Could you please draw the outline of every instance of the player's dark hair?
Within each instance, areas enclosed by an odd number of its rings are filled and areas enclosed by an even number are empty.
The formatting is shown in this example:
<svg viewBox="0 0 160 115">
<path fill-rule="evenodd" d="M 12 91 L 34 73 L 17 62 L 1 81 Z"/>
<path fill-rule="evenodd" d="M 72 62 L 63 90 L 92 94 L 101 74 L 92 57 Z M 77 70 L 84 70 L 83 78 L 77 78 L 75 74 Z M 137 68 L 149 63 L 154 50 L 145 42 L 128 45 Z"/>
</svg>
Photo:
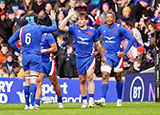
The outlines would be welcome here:
<svg viewBox="0 0 160 115">
<path fill-rule="evenodd" d="M 78 17 L 84 17 L 86 21 L 87 19 L 88 21 L 88 14 L 85 12 L 80 12 Z"/>
<path fill-rule="evenodd" d="M 64 41 L 68 40 L 66 39 L 68 38 L 64 35 L 59 35 L 58 38 L 63 40 Z"/>
<path fill-rule="evenodd" d="M 114 12 L 113 11 L 109 11 L 106 13 L 106 17 L 108 14 L 112 14 L 113 15 L 115 20 L 116 20 L 116 16 Z"/>
</svg>

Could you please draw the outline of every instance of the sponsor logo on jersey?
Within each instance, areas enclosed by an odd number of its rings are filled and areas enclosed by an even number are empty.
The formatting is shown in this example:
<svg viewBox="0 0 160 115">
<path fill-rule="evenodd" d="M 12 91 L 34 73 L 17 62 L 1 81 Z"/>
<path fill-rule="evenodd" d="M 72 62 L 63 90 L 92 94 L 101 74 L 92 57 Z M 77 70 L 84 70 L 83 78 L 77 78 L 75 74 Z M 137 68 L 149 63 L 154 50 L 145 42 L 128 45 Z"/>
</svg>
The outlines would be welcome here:
<svg viewBox="0 0 160 115">
<path fill-rule="evenodd" d="M 109 37 L 105 36 L 103 37 L 109 40 L 116 38 L 114 37 Z"/>
<path fill-rule="evenodd" d="M 78 38 L 82 40 L 82 41 L 89 40 L 89 38 L 88 38 L 76 37 Z"/>
</svg>

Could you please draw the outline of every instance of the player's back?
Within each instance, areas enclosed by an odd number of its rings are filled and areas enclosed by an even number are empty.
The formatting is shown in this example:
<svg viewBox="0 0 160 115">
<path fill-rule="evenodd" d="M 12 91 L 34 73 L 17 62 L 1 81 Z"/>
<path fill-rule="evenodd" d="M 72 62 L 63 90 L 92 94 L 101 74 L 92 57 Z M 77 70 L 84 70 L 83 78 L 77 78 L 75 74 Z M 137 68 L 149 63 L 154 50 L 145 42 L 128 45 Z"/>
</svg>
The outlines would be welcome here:
<svg viewBox="0 0 160 115">
<path fill-rule="evenodd" d="M 40 25 L 32 24 L 33 23 L 28 23 L 27 25 L 21 28 L 20 33 L 20 37 L 22 44 L 23 48 L 22 49 L 22 53 L 36 54 L 40 54 L 40 47 L 41 37 L 43 33 L 41 32 Z"/>
</svg>

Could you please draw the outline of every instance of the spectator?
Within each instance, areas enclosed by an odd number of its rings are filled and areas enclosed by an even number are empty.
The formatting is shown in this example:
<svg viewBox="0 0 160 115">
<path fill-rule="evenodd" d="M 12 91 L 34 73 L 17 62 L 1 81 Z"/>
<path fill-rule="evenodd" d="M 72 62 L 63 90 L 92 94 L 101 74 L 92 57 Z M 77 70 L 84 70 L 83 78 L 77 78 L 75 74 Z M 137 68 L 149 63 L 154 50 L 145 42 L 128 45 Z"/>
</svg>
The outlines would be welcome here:
<svg viewBox="0 0 160 115">
<path fill-rule="evenodd" d="M 50 19 L 47 13 L 42 9 L 39 13 L 38 11 L 38 14 L 39 20 L 38 20 L 41 25 L 51 26 L 51 24 L 52 24 Z"/>
<path fill-rule="evenodd" d="M 154 62 L 154 52 L 152 50 L 148 50 L 145 57 L 145 60 L 142 66 L 142 69 L 145 70 L 149 68 L 154 66 L 155 65 Z"/>
<path fill-rule="evenodd" d="M 149 0 L 139 0 L 139 2 L 133 7 L 133 11 L 132 14 L 134 18 L 135 18 L 137 22 L 139 22 L 141 17 L 142 17 L 142 13 L 146 8 L 147 10 L 147 8 L 149 5 Z"/>
<path fill-rule="evenodd" d="M 12 34 L 12 30 L 13 22 L 10 21 L 12 20 L 7 19 L 6 12 L 4 11 L 6 10 L 0 12 L 0 34 L 3 35 L 4 40 L 3 38 L 4 43 L 8 44 L 8 42 L 7 42 L 10 37 Z"/>
<path fill-rule="evenodd" d="M 88 21 L 87 25 L 93 27 L 97 26 L 96 25 L 96 23 L 95 19 L 96 13 L 98 9 L 97 6 L 93 5 L 94 4 L 89 4 L 87 7 L 88 17 Z"/>
<path fill-rule="evenodd" d="M 18 29 L 26 24 L 27 24 L 27 20 L 26 19 L 27 13 L 24 7 L 25 6 L 18 6 L 18 8 L 15 13 L 16 14 L 13 14 L 9 15 L 9 19 L 13 20 L 14 22 L 13 29 L 13 33 L 15 33 Z"/>
<path fill-rule="evenodd" d="M 0 48 L 1 50 L 1 46 L 3 45 L 3 37 L 4 36 L 0 35 Z"/>
<path fill-rule="evenodd" d="M 0 69 L 1 67 L 2 62 L 6 60 L 6 55 L 9 50 L 8 49 L 8 45 L 6 44 L 4 44 L 0 47 L 2 47 L 0 51 Z"/>
<path fill-rule="evenodd" d="M 124 7 L 122 11 L 122 16 L 121 14 L 120 18 L 116 21 L 121 24 L 124 22 L 125 24 L 125 22 L 129 22 L 133 24 L 134 25 L 136 21 L 136 19 L 131 16 L 131 9 L 128 7 Z"/>
<path fill-rule="evenodd" d="M 144 42 L 145 47 L 148 51 L 148 49 L 153 49 L 155 46 L 155 40 L 154 33 L 156 28 L 155 24 L 152 23 L 148 24 L 147 35 L 147 37 L 143 39 L 147 39 L 145 41 L 147 42 Z"/>
<path fill-rule="evenodd" d="M 45 8 L 45 0 L 34 0 L 33 7 L 33 11 L 37 14 L 42 10 L 46 9 Z"/>
<path fill-rule="evenodd" d="M 138 58 L 135 58 L 133 62 L 133 65 L 128 69 L 126 73 L 139 73 L 142 69 L 142 60 Z"/>
<path fill-rule="evenodd" d="M 5 66 L 1 68 L 0 71 L 0 79 L 1 77 L 4 78 L 9 77 L 9 74 L 7 68 Z"/>
<path fill-rule="evenodd" d="M 69 9 L 69 4 L 68 6 L 67 0 L 59 0 L 59 3 L 58 1 L 54 7 L 54 10 L 57 14 L 60 10 L 64 10 L 64 11 Z"/>
<path fill-rule="evenodd" d="M 75 54 L 74 56 L 72 45 L 67 45 L 66 47 L 66 51 L 65 55 L 66 55 L 64 67 L 64 76 L 68 78 L 78 77 L 76 69 Z"/>
<path fill-rule="evenodd" d="M 147 28 L 147 24 L 145 22 L 144 18 L 140 18 L 140 20 L 137 27 L 138 27 L 139 30 L 142 36 L 143 43 L 148 41 L 146 40 L 148 39 L 144 39 L 147 37 L 147 32 L 148 32 Z"/>
<path fill-rule="evenodd" d="M 32 0 L 23 0 L 23 3 L 22 3 L 26 11 L 31 10 L 33 10 L 33 4 Z"/>
<path fill-rule="evenodd" d="M 45 6 L 45 11 L 49 16 L 52 9 L 53 11 L 53 6 L 51 2 L 47 2 Z"/>
<path fill-rule="evenodd" d="M 6 4 L 6 1 L 4 0 L 0 0 L 0 13 L 2 11 L 6 11 L 8 13 L 12 12 L 12 10 L 10 6 Z"/>
<path fill-rule="evenodd" d="M 13 70 L 9 77 L 12 78 L 16 78 L 14 77 L 20 78 L 24 78 L 25 77 L 23 69 L 19 64 L 20 63 L 14 62 L 12 66 L 13 68 Z"/>
<path fill-rule="evenodd" d="M 104 24 L 105 23 L 106 15 L 106 14 L 108 11 L 112 11 L 112 9 L 110 9 L 110 7 L 109 3 L 105 2 L 106 3 L 103 3 L 102 7 L 102 11 L 103 11 L 101 15 L 101 20 Z"/>
<path fill-rule="evenodd" d="M 72 16 L 69 21 L 69 26 L 77 26 L 78 24 L 78 12 L 75 11 L 75 15 Z"/>
<path fill-rule="evenodd" d="M 79 12 L 83 11 L 87 11 L 87 6 L 89 5 L 87 5 L 89 2 L 89 0 L 77 0 L 76 6 L 76 10 Z"/>
<path fill-rule="evenodd" d="M 58 67 L 57 71 L 58 69 L 57 74 L 57 75 L 63 77 L 64 75 L 64 68 L 63 67 L 65 66 L 63 66 L 65 62 L 66 57 L 65 52 L 66 54 L 66 47 L 67 43 L 66 40 L 67 40 L 66 36 L 62 35 L 61 35 L 57 37 L 58 50 L 56 55 L 57 69 Z"/>
<path fill-rule="evenodd" d="M 4 65 L 7 69 L 10 75 L 13 71 L 12 65 L 14 61 L 13 56 L 13 54 L 11 53 L 7 53 L 6 56 L 6 60 L 2 62 L 2 67 L 4 67 Z"/>
<path fill-rule="evenodd" d="M 58 25 L 60 25 L 60 24 L 63 20 L 65 18 L 65 14 L 64 10 L 59 10 L 58 15 L 57 13 L 57 17 Z"/>
<path fill-rule="evenodd" d="M 131 3 L 130 0 L 119 0 L 117 1 L 118 5 L 118 7 L 117 16 L 116 14 L 117 19 L 121 17 L 123 8 L 126 7 L 128 7 L 132 10 L 134 6 L 135 5 Z"/>
</svg>

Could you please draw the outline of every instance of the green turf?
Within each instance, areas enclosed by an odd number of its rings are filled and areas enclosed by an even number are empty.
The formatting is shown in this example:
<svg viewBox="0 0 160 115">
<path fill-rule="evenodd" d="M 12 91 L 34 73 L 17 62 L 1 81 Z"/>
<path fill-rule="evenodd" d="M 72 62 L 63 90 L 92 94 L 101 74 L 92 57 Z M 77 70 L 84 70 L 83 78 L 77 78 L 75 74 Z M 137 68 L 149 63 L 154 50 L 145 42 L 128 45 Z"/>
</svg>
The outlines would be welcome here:
<svg viewBox="0 0 160 115">
<path fill-rule="evenodd" d="M 116 103 L 107 103 L 107 106 L 105 107 L 94 106 L 94 108 L 89 108 L 81 109 L 81 103 L 64 103 L 64 108 L 62 109 L 58 109 L 57 107 L 57 103 L 51 104 L 42 104 L 40 110 L 24 110 L 24 104 L 0 104 L 0 115 L 138 115 L 136 114 L 143 115 L 160 115 L 160 103 L 150 102 L 123 102 L 123 106 L 122 107 L 118 107 L 117 108 Z"/>
</svg>

